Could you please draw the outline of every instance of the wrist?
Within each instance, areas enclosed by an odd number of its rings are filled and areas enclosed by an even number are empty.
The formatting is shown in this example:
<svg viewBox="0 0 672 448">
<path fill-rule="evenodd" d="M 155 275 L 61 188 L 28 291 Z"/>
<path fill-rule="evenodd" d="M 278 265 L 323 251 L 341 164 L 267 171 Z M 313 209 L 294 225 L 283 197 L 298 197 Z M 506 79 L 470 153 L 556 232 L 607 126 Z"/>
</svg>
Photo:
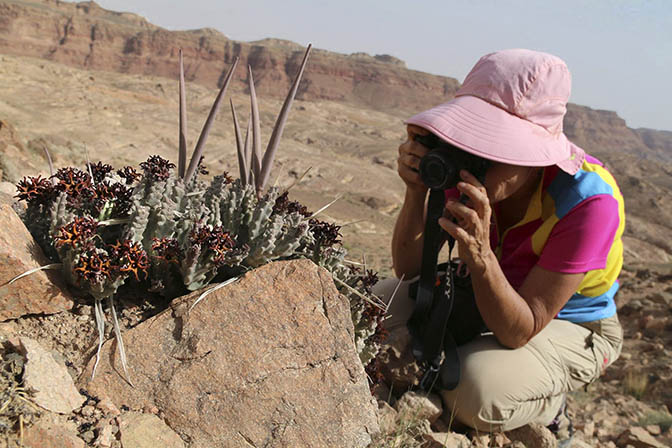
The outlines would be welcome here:
<svg viewBox="0 0 672 448">
<path fill-rule="evenodd" d="M 499 261 L 490 247 L 487 247 L 481 255 L 475 260 L 474 265 L 469 267 L 472 277 L 475 276 L 481 279 L 486 279 L 492 275 L 494 270 L 499 268 Z"/>
<path fill-rule="evenodd" d="M 405 196 L 405 201 L 418 202 L 423 203 L 423 207 L 426 198 L 428 189 L 424 186 L 411 186 L 407 185 Z"/>
</svg>

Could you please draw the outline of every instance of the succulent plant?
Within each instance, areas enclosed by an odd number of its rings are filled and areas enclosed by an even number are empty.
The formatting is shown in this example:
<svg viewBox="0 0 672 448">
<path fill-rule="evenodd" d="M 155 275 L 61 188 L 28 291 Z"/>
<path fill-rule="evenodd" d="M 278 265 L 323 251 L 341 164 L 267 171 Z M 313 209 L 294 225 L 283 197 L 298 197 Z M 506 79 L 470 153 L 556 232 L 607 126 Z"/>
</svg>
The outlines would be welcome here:
<svg viewBox="0 0 672 448">
<path fill-rule="evenodd" d="M 54 171 L 50 162 L 51 178 L 29 177 L 19 182 L 16 197 L 28 204 L 22 218 L 50 259 L 61 262 L 63 275 L 69 283 L 94 297 L 100 348 L 104 329 L 102 300 L 108 298 L 125 370 L 123 345 L 114 310 L 114 296 L 120 286 L 130 282 L 171 297 L 203 288 L 217 278 L 224 280 L 274 260 L 307 257 L 333 274 L 339 290 L 349 298 L 355 330 L 355 344 L 365 366 L 375 357 L 381 339 L 383 308 L 369 289 L 377 278 L 373 272 L 346 264 L 346 250 L 340 244 L 340 227 L 318 219 L 300 204 L 289 200 L 287 191 L 266 187 L 280 138 L 310 52 L 309 46 L 279 115 L 265 151 L 262 154 L 258 107 L 252 73 L 248 67 L 251 113 L 244 139 L 235 108 L 231 102 L 240 176 L 236 181 L 226 173 L 214 176 L 208 184 L 199 177 L 208 173 L 203 166 L 203 148 L 238 61 L 233 61 L 206 120 L 190 160 L 187 165 L 185 85 L 181 50 L 179 56 L 179 146 L 177 166 L 158 155 L 152 155 L 136 169 L 129 166 L 116 170 L 108 164 L 87 162 L 85 171 L 70 167 Z"/>
</svg>

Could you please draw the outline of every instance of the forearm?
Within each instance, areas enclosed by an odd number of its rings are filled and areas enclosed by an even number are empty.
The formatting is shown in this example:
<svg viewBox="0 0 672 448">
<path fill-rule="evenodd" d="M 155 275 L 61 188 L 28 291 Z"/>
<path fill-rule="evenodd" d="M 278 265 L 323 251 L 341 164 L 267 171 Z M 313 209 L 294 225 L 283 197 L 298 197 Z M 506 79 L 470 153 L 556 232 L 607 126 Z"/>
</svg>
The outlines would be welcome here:
<svg viewBox="0 0 672 448">
<path fill-rule="evenodd" d="M 394 270 L 397 277 L 404 275 L 407 279 L 415 276 L 419 274 L 421 264 L 424 226 L 424 213 L 426 192 L 409 189 L 407 188 L 404 202 L 397 218 L 393 232 L 392 243 L 392 254 Z"/>
<path fill-rule="evenodd" d="M 502 345 L 511 348 L 517 348 L 526 344 L 532 336 L 540 330 L 541 323 L 524 298 L 513 288 L 504 275 L 494 254 L 490 251 L 485 260 L 485 268 L 471 273 L 472 281 L 476 303 L 486 325 L 491 330 Z"/>
</svg>

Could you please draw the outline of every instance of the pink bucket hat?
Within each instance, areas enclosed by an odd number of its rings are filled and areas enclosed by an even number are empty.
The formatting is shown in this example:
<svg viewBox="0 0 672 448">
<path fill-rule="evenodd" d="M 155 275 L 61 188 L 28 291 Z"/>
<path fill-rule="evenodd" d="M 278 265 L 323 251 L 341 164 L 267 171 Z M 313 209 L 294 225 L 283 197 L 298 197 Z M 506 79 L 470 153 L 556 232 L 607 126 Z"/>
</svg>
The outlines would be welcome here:
<svg viewBox="0 0 672 448">
<path fill-rule="evenodd" d="M 563 120 L 571 89 L 571 76 L 565 63 L 558 57 L 545 53 L 522 49 L 513 49 L 492 53 L 482 57 L 468 74 L 453 100 L 413 116 L 405 122 L 420 126 L 430 131 L 442 139 L 468 152 L 484 158 L 513 165 L 542 167 L 555 164 L 569 174 L 575 174 L 580 168 L 585 158 L 584 151 L 569 141 L 563 132 Z"/>
</svg>

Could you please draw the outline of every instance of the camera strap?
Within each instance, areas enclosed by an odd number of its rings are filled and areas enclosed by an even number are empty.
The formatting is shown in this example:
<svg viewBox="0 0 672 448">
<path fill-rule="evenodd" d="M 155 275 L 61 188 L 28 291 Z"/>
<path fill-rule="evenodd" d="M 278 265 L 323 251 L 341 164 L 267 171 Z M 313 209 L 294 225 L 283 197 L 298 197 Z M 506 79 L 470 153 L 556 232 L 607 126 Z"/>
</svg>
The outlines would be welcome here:
<svg viewBox="0 0 672 448">
<path fill-rule="evenodd" d="M 454 300 L 453 273 L 449 263 L 444 284 L 448 290 L 438 293 L 438 303 L 434 303 L 435 291 L 440 283 L 437 276 L 437 262 L 439 250 L 443 241 L 448 240 L 450 252 L 454 246 L 454 239 L 444 232 L 437 222 L 442 215 L 445 204 L 445 194 L 443 190 L 434 189 L 430 191 L 425 227 L 421 270 L 414 310 L 407 324 L 412 337 L 412 351 L 415 358 L 427 368 L 419 386 L 428 391 L 440 380 L 439 387 L 451 390 L 456 387 L 460 377 L 459 362 L 455 342 L 451 334 L 446 332 L 447 323 L 451 313 Z M 446 364 L 452 367 L 441 372 L 441 365 Z"/>
</svg>

